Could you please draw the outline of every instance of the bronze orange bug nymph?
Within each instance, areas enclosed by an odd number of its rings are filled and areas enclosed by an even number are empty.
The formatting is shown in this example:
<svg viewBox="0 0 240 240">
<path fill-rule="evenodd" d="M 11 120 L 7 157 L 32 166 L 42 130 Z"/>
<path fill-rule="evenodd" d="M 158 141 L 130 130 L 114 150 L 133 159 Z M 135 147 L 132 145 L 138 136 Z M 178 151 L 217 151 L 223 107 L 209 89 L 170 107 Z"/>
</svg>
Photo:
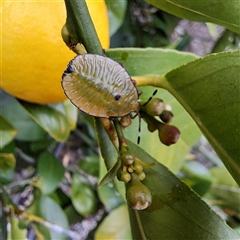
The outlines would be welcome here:
<svg viewBox="0 0 240 240">
<path fill-rule="evenodd" d="M 115 61 L 107 57 L 94 54 L 83 54 L 77 56 L 72 60 L 69 63 L 67 68 L 63 74 L 62 79 L 62 86 L 66 95 L 74 105 L 84 112 L 92 116 L 109 118 L 114 117 L 122 117 L 134 112 L 138 114 L 140 106 L 138 101 L 139 97 L 138 91 L 129 75 L 122 65 Z"/>
</svg>

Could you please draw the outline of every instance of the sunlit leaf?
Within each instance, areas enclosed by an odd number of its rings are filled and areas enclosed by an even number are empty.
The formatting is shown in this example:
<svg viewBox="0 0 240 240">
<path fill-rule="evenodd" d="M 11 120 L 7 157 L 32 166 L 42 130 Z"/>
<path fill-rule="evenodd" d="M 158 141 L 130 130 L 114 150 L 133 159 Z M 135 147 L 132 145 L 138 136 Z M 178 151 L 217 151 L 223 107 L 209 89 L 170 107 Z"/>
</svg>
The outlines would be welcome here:
<svg viewBox="0 0 240 240">
<path fill-rule="evenodd" d="M 144 172 L 146 173 L 146 178 L 142 183 L 149 188 L 152 195 L 152 205 L 146 209 L 141 211 L 133 210 L 129 208 L 133 239 L 179 239 L 179 235 L 183 239 L 238 239 L 238 235 L 214 212 L 213 212 L 201 198 L 179 179 L 173 174 L 163 165 L 157 162 L 152 168 L 144 168 Z M 137 146 L 128 141 L 129 146 L 132 152 L 140 159 L 150 163 L 155 161 L 151 156 Z"/>
<path fill-rule="evenodd" d="M 16 160 L 14 155 L 11 153 L 0 153 L 0 170 L 1 170 L 7 171 L 14 168 L 16 164 Z"/>
<path fill-rule="evenodd" d="M 70 131 L 70 129 L 67 118 L 61 112 L 54 109 L 48 106 L 45 106 L 21 101 L 21 103 L 28 112 L 33 119 L 47 132 L 56 140 L 59 141 L 65 141 L 69 135 Z"/>
<path fill-rule="evenodd" d="M 160 9 L 177 16 L 181 18 L 188 19 L 193 21 L 208 22 L 212 22 L 225 27 L 235 32 L 240 32 L 240 21 L 239 19 L 240 5 L 238 0 L 221 0 L 216 2 L 215 0 L 192 1 L 180 0 L 163 0 L 159 1 L 151 0 L 145 0 L 154 6 Z"/>
<path fill-rule="evenodd" d="M 99 240 L 106 239 L 104 240 L 123 239 L 132 239 L 131 236 L 130 225 L 129 221 L 128 210 L 126 204 L 124 204 L 119 207 L 113 210 L 103 221 L 98 228 L 95 234 L 95 240 Z"/>
<path fill-rule="evenodd" d="M 96 197 L 92 188 L 87 179 L 83 176 L 77 173 L 76 172 L 73 176 L 71 186 L 71 197 L 74 208 L 75 206 L 76 211 L 83 215 L 83 216 L 87 216 L 95 211 L 96 207 Z"/>
<path fill-rule="evenodd" d="M 1 149 L 5 146 L 16 136 L 17 132 L 17 131 L 9 121 L 1 115 L 0 116 L 0 134 L 1 138 L 0 139 L 0 149 Z"/>
<path fill-rule="evenodd" d="M 44 194 L 48 194 L 54 191 L 57 187 L 59 183 L 62 179 L 64 175 L 65 170 L 60 161 L 57 159 L 51 154 L 47 152 L 43 152 L 40 156 L 38 160 L 38 174 L 40 178 L 41 189 Z"/>
<path fill-rule="evenodd" d="M 12 215 L 11 220 L 11 226 L 10 230 L 8 234 L 8 239 L 6 240 L 19 239 L 27 239 L 27 229 L 25 228 L 23 229 L 19 228 L 19 220 L 16 216 Z"/>
<path fill-rule="evenodd" d="M 65 101 L 55 104 L 48 105 L 51 107 L 57 110 L 63 114 L 67 119 L 70 130 L 72 130 L 76 128 L 76 124 L 79 110 L 68 100 L 65 100 Z"/>
</svg>

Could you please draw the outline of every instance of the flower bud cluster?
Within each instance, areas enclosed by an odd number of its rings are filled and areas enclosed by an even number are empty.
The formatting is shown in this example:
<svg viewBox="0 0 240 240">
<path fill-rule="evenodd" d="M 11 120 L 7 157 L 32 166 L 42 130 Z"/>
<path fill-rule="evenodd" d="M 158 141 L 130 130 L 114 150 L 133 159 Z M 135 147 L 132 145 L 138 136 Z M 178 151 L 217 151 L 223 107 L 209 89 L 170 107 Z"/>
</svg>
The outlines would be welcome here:
<svg viewBox="0 0 240 240">
<path fill-rule="evenodd" d="M 119 181 L 123 181 L 124 183 L 128 183 L 131 179 L 132 172 L 133 173 L 137 174 L 137 175 L 140 180 L 144 180 L 146 176 L 143 170 L 143 165 L 141 161 L 135 157 L 134 156 L 133 154 L 127 151 L 125 151 L 119 156 L 121 161 L 121 166 L 118 170 L 117 175 L 117 177 Z"/>
<path fill-rule="evenodd" d="M 148 102 L 147 103 L 142 105 L 140 109 L 140 113 L 142 117 L 146 122 L 148 125 L 148 130 L 151 132 L 155 132 L 153 131 L 158 130 L 158 134 L 160 141 L 164 144 L 168 146 L 177 142 L 179 138 L 180 134 L 180 132 L 178 128 L 174 126 L 169 124 L 172 120 L 173 118 L 173 114 L 171 111 L 171 107 L 167 104 L 164 103 L 162 99 L 157 98 L 153 98 Z M 160 121 L 154 117 L 159 116 Z"/>
<path fill-rule="evenodd" d="M 154 165 L 156 163 L 144 163 L 130 152 L 125 141 L 122 144 L 121 152 L 119 156 L 121 163 L 121 165 L 117 172 L 117 177 L 119 181 L 122 181 L 127 184 L 127 188 L 126 197 L 128 203 L 131 208 L 138 210 L 142 210 L 147 208 L 147 207 L 151 205 L 152 199 L 152 198 L 151 194 L 149 190 L 141 181 L 143 181 L 146 177 L 144 170 L 144 167 L 150 167 Z"/>
</svg>

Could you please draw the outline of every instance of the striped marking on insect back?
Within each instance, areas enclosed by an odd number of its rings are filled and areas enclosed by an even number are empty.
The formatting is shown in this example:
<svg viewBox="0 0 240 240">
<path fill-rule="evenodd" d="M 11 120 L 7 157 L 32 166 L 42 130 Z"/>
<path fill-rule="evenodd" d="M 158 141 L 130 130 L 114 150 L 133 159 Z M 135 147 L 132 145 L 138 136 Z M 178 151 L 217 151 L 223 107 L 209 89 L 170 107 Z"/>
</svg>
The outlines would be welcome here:
<svg viewBox="0 0 240 240">
<path fill-rule="evenodd" d="M 121 117 L 129 114 L 132 112 L 139 112 L 138 92 L 131 78 L 125 69 L 117 62 L 107 57 L 94 54 L 82 54 L 84 55 L 79 55 L 69 62 L 68 66 L 62 77 L 62 86 L 66 95 L 74 105 L 87 114 L 97 117 Z"/>
</svg>

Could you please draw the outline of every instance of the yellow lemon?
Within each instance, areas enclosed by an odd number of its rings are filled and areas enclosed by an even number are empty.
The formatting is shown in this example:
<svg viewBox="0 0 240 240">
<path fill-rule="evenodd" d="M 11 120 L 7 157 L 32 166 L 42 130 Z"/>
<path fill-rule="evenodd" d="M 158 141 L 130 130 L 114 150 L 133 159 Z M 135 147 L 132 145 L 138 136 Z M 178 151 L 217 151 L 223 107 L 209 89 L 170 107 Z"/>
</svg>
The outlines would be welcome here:
<svg viewBox="0 0 240 240">
<path fill-rule="evenodd" d="M 35 103 L 43 104 L 59 102 L 66 98 L 61 87 L 61 76 L 68 63 L 75 55 L 74 53 L 67 48 L 61 37 L 61 29 L 66 20 L 66 11 L 64 1 L 30 1 L 26 0 L 18 1 L 5 1 L 1 1 L 2 21 L 2 55 L 1 84 L 1 88 L 10 94 L 20 99 Z M 105 49 L 109 47 L 109 24 L 106 5 L 104 0 L 87 1 L 87 5 L 103 48 Z"/>
</svg>

